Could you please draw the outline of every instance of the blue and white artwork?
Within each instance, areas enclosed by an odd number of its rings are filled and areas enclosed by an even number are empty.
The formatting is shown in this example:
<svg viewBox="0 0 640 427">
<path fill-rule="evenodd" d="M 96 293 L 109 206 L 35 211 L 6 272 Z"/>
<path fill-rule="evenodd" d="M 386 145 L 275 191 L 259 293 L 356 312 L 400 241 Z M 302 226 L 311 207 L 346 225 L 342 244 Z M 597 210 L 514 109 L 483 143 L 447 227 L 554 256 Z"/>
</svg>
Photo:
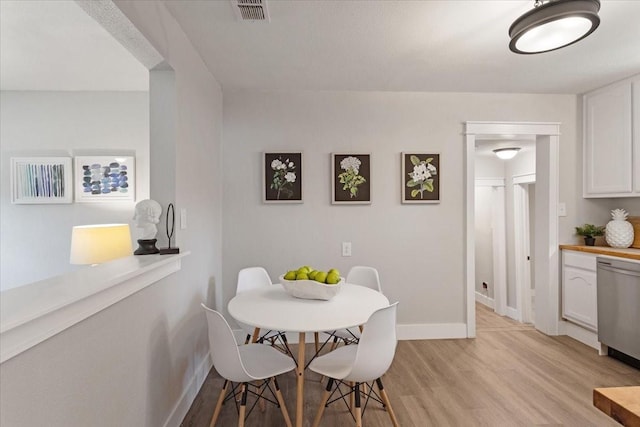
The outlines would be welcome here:
<svg viewBox="0 0 640 427">
<path fill-rule="evenodd" d="M 76 202 L 123 200 L 134 201 L 135 174 L 134 157 L 128 156 L 97 156 L 79 156 L 75 158 L 76 194 Z"/>
<path fill-rule="evenodd" d="M 71 157 L 22 157 L 20 158 L 11 158 L 12 175 L 11 173 L 12 203 L 17 204 L 38 204 L 71 203 L 72 199 L 71 162 Z"/>
</svg>

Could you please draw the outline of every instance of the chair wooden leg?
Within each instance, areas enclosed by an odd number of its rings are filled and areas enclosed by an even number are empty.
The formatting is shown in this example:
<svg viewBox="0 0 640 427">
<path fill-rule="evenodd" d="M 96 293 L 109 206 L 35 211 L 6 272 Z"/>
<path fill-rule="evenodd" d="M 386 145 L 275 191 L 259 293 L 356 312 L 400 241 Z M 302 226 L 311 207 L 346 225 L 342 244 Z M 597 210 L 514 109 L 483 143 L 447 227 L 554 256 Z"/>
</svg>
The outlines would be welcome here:
<svg viewBox="0 0 640 427">
<path fill-rule="evenodd" d="M 222 405 L 224 402 L 225 397 L 228 390 L 229 381 L 225 380 L 224 384 L 219 396 L 210 424 L 210 427 L 214 427 L 216 423 L 220 413 Z"/>
<path fill-rule="evenodd" d="M 375 381 L 380 391 L 380 395 L 394 427 L 399 427 L 398 421 L 392 408 L 387 394 L 383 386 L 382 382 L 380 378 Z"/>
<path fill-rule="evenodd" d="M 245 422 L 246 410 L 247 399 L 248 389 L 248 385 L 247 383 L 243 383 L 242 388 L 242 393 L 240 409 L 239 410 L 238 427 L 244 427 Z"/>
<path fill-rule="evenodd" d="M 280 389 L 276 378 L 274 376 L 273 381 L 274 379 L 274 384 L 276 397 L 281 409 L 281 411 L 285 420 L 285 423 L 287 427 L 292 427 L 291 419 L 290 418 Z"/>
<path fill-rule="evenodd" d="M 355 415 L 356 427 L 362 427 L 362 421 L 361 402 L 360 387 L 360 383 L 356 382 L 353 391 L 354 389 L 355 411 Z"/>
<path fill-rule="evenodd" d="M 260 336 L 260 328 L 255 328 L 254 331 L 253 336 L 251 340 L 252 343 L 256 343 L 258 340 Z"/>
<path fill-rule="evenodd" d="M 319 334 L 318 332 L 314 332 L 314 333 L 315 353 L 317 357 L 319 350 L 320 347 L 319 342 Z"/>
<path fill-rule="evenodd" d="M 334 379 L 330 378 L 327 385 L 324 393 L 317 413 L 313 423 L 311 427 L 318 427 L 328 400 L 330 396 L 333 387 Z"/>
</svg>

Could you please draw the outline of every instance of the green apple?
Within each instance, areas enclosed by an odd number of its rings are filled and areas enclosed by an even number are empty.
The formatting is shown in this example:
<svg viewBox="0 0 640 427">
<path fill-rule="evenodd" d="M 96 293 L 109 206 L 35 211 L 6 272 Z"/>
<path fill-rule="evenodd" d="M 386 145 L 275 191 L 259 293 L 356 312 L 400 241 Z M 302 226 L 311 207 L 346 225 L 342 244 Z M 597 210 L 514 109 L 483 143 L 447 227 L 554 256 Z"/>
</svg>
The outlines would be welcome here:
<svg viewBox="0 0 640 427">
<path fill-rule="evenodd" d="M 284 275 L 284 279 L 287 280 L 296 280 L 297 273 L 295 272 L 297 271 L 289 271 Z"/>
<path fill-rule="evenodd" d="M 334 273 L 330 273 L 327 275 L 326 282 L 328 284 L 336 284 L 340 281 L 340 277 L 339 274 Z"/>
<path fill-rule="evenodd" d="M 308 272 L 309 279 L 314 280 L 315 280 L 316 276 L 318 272 L 317 270 L 314 270 L 309 273 Z"/>
<path fill-rule="evenodd" d="M 304 266 L 302 267 L 301 267 L 297 270 L 297 274 L 302 274 L 300 273 L 308 274 L 310 271 L 308 267 Z"/>
<path fill-rule="evenodd" d="M 340 274 L 340 272 L 336 269 L 330 269 L 328 272 L 328 274 L 335 274 L 339 276 Z"/>
<path fill-rule="evenodd" d="M 315 276 L 315 278 L 314 280 L 321 283 L 325 283 L 325 282 L 327 278 L 327 273 L 322 271 L 318 271 Z"/>
<path fill-rule="evenodd" d="M 301 272 L 303 273 L 298 272 L 296 276 L 296 280 L 307 280 L 309 279 L 309 275 L 308 277 L 307 273 Z"/>
</svg>

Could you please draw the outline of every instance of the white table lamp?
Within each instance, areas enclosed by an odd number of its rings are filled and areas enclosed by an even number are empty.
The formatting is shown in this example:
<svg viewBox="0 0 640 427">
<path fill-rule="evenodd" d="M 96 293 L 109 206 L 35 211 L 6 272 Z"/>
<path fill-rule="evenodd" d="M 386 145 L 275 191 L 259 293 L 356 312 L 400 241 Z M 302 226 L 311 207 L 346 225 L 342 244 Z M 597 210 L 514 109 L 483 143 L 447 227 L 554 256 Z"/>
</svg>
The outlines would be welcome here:
<svg viewBox="0 0 640 427">
<path fill-rule="evenodd" d="M 97 225 L 74 226 L 72 232 L 70 259 L 70 264 L 97 264 L 123 257 L 132 255 L 132 246 L 129 224 L 101 224 Z"/>
</svg>

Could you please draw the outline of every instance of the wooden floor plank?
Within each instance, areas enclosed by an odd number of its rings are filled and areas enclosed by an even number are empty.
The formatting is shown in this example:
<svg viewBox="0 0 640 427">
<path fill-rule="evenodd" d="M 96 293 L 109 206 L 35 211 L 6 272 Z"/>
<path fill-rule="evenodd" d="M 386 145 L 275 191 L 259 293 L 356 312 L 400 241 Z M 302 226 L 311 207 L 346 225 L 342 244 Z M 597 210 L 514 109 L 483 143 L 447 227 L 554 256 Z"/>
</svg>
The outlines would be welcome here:
<svg viewBox="0 0 640 427">
<path fill-rule="evenodd" d="M 478 304 L 477 339 L 449 340 L 400 341 L 392 367 L 383 380 L 400 424 L 405 427 L 442 426 L 620 426 L 592 405 L 593 388 L 640 385 L 640 371 L 607 357 L 598 356 L 596 351 L 566 336 L 548 337 L 533 328 L 498 315 Z M 187 427 L 208 426 L 223 380 L 212 370 L 181 425 Z M 323 389 L 318 377 L 310 372 L 305 385 L 305 426 L 309 426 L 315 415 Z M 354 422 L 343 405 L 334 404 L 326 408 L 321 425 L 331 427 L 353 426 Z M 279 409 L 268 404 L 265 412 L 255 411 L 248 419 L 246 426 L 280 426 L 284 423 Z M 376 404 L 370 402 L 363 417 L 363 425 L 373 427 L 390 425 L 388 414 Z M 290 373 L 283 375 L 279 382 L 290 413 L 295 409 L 296 375 Z M 218 426 L 237 425 L 237 417 L 234 402 L 228 402 L 223 406 Z M 310 344 L 306 354 L 313 352 Z"/>
</svg>

